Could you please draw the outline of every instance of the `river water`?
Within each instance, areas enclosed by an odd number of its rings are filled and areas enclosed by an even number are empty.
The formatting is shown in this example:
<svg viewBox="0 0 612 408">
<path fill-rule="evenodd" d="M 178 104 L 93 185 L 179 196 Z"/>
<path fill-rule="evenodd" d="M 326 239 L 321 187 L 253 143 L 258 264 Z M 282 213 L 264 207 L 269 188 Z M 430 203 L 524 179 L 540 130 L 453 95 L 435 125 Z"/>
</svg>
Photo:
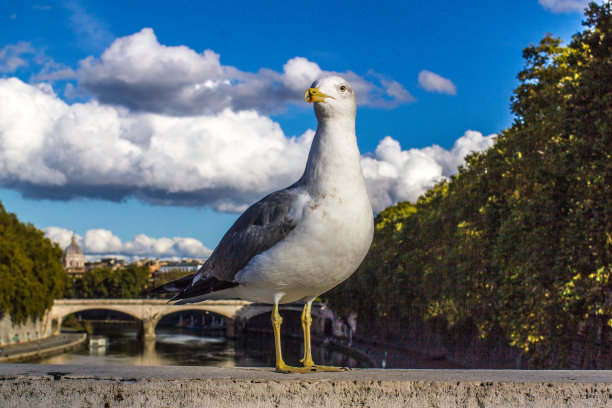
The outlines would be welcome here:
<svg viewBox="0 0 612 408">
<path fill-rule="evenodd" d="M 251 332 L 246 336 L 238 339 L 230 339 L 223 336 L 223 331 L 200 332 L 177 328 L 167 328 L 157 329 L 155 341 L 140 342 L 134 327 L 109 326 L 97 326 L 94 334 L 107 336 L 110 344 L 105 347 L 90 347 L 87 343 L 78 349 L 53 356 L 36 359 L 31 363 L 48 364 L 125 365 L 143 365 L 152 366 L 175 365 L 186 365 L 228 367 L 273 367 L 275 363 L 273 338 L 271 333 Z M 313 360 L 320 364 L 353 367 L 368 367 L 368 361 L 356 355 L 350 355 L 338 350 L 313 344 Z M 285 336 L 282 341 L 283 356 L 287 364 L 298 365 L 303 353 L 303 340 Z"/>
</svg>

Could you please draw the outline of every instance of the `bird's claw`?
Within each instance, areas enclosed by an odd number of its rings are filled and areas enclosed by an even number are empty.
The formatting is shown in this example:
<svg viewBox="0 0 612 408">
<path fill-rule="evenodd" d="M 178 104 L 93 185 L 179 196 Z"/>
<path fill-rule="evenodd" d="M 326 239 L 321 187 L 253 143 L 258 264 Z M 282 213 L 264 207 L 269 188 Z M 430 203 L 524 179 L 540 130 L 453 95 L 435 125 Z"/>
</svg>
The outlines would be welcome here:
<svg viewBox="0 0 612 408">
<path fill-rule="evenodd" d="M 276 371 L 280 373 L 303 373 L 326 372 L 341 372 L 348 371 L 351 369 L 347 367 L 338 367 L 318 365 L 311 365 L 300 367 L 289 366 L 283 363 L 276 366 Z"/>
</svg>

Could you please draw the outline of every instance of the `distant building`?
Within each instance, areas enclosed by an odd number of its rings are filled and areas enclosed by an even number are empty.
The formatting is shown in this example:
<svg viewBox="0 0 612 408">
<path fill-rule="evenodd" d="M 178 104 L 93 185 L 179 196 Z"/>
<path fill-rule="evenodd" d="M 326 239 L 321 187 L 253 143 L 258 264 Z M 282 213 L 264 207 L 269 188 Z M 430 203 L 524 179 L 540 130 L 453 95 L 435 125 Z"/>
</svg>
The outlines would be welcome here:
<svg viewBox="0 0 612 408">
<path fill-rule="evenodd" d="M 163 278 L 163 275 L 169 273 L 180 273 L 186 275 L 190 273 L 195 273 L 203 265 L 203 261 L 199 260 L 190 260 L 192 259 L 181 262 L 165 262 L 165 265 L 162 265 L 156 270 L 152 273 L 152 277 L 154 281 L 161 280 L 168 280 Z"/>
<path fill-rule="evenodd" d="M 169 272 L 196 272 L 203 264 L 199 261 L 191 261 L 194 263 L 188 263 L 184 262 L 178 263 L 168 263 L 164 266 L 160 266 L 156 272 L 161 274 Z"/>
<path fill-rule="evenodd" d="M 85 258 L 81 249 L 76 240 L 76 236 L 72 235 L 72 240 L 69 246 L 65 249 L 64 254 L 63 262 L 64 268 L 67 274 L 73 277 L 81 277 L 85 272 Z"/>
<path fill-rule="evenodd" d="M 103 268 L 107 268 L 113 270 L 123 269 L 127 266 L 127 262 L 123 259 L 117 258 L 102 258 L 101 260 L 93 262 L 88 262 L 85 266 L 87 270 L 91 270 Z"/>
<path fill-rule="evenodd" d="M 146 266 L 148 269 L 150 274 L 152 274 L 158 271 L 162 267 L 167 265 L 169 263 L 166 261 L 161 261 L 158 259 L 139 259 L 133 262 L 133 264 L 137 266 Z"/>
</svg>

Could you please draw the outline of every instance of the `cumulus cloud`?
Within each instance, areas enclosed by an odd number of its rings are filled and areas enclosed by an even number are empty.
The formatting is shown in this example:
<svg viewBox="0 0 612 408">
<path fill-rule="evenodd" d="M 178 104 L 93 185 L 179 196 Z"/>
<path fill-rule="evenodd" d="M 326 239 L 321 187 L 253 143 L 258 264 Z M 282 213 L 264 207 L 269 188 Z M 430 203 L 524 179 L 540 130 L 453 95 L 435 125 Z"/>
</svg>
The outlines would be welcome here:
<svg viewBox="0 0 612 408">
<path fill-rule="evenodd" d="M 52 226 L 44 229 L 45 237 L 58 244 L 64 250 L 71 242 L 73 234 L 77 237 L 77 242 L 82 242 L 82 238 L 80 235 L 76 235 L 74 232 L 60 227 Z"/>
<path fill-rule="evenodd" d="M 175 117 L 146 113 L 133 113 L 127 110 L 93 102 L 68 105 L 56 96 L 48 85 L 28 85 L 15 78 L 0 79 L 0 185 L 19 190 L 27 196 L 57 199 L 71 199 L 77 197 L 99 198 L 118 201 L 128 196 L 134 196 L 144 201 L 162 204 L 191 205 L 207 205 L 223 211 L 244 209 L 245 205 L 273 189 L 291 184 L 301 174 L 313 135 L 311 130 L 298 137 L 287 138 L 277 123 L 253 111 L 234 112 L 225 110 L 216 115 L 192 117 Z"/>
<path fill-rule="evenodd" d="M 222 212 L 240 212 L 257 199 L 269 192 L 293 183 L 303 170 L 314 132 L 309 130 L 299 137 L 287 137 L 276 122 L 253 111 L 233 112 L 227 109 L 216 115 L 192 117 L 177 117 L 148 113 L 133 113 L 128 110 L 92 102 L 68 105 L 57 97 L 48 85 L 28 85 L 15 78 L 0 80 L 0 185 L 18 190 L 28 197 L 66 200 L 79 197 L 99 198 L 118 201 L 130 196 L 155 204 L 209 206 Z M 413 200 L 443 177 L 451 175 L 469 151 L 482 151 L 491 145 L 493 137 L 468 130 L 449 151 L 436 146 L 420 149 L 402 150 L 398 142 L 389 137 L 382 140 L 373 155 L 363 156 L 362 163 L 372 201 L 376 212 L 400 200 Z M 98 247 L 95 238 L 107 245 L 113 240 L 99 232 L 90 238 L 85 235 L 85 242 L 93 250 Z"/>
<path fill-rule="evenodd" d="M 424 70 L 419 73 L 418 78 L 418 82 L 426 91 L 431 92 L 443 93 L 451 95 L 456 95 L 456 85 L 452 81 L 428 70 Z"/>
<path fill-rule="evenodd" d="M 76 234 L 77 241 L 81 246 L 85 255 L 91 259 L 99 258 L 103 256 L 115 256 L 134 259 L 141 258 L 190 258 L 203 259 L 208 257 L 212 252 L 209 248 L 205 247 L 199 240 L 187 237 L 159 238 L 150 237 L 144 234 L 136 235 L 132 241 L 123 242 L 109 230 L 101 229 L 91 229 L 86 232 L 84 238 Z M 51 226 L 44 229 L 46 237 L 57 243 L 64 249 L 70 244 L 74 232 L 60 227 Z"/>
<path fill-rule="evenodd" d="M 293 58 L 284 65 L 282 73 L 264 67 L 255 73 L 242 71 L 235 67 L 221 64 L 219 55 L 210 49 L 200 53 L 185 46 L 167 46 L 160 44 L 152 29 L 146 28 L 132 35 L 116 39 L 99 58 L 90 57 L 83 60 L 77 73 L 80 87 L 103 103 L 124 106 L 132 110 L 175 115 L 204 115 L 216 114 L 226 109 L 235 111 L 254 110 L 266 114 L 284 109 L 288 103 L 302 103 L 303 91 L 320 75 L 337 73 L 322 70 L 319 65 L 302 57 Z M 397 81 L 383 80 L 373 73 L 370 80 L 349 71 L 340 74 L 352 83 L 359 97 L 359 103 L 363 105 L 386 107 L 392 107 L 412 100 L 410 94 Z"/>
<path fill-rule="evenodd" d="M 114 235 L 113 235 L 111 231 L 103 229 L 94 229 L 86 231 L 84 242 L 83 242 L 85 251 L 89 253 L 101 254 L 108 253 L 120 253 L 122 248 L 122 243 L 120 239 Z"/>
<path fill-rule="evenodd" d="M 582 12 L 587 6 L 591 0 L 538 0 L 539 4 L 546 9 L 554 13 L 561 13 Z"/>
<path fill-rule="evenodd" d="M 471 152 L 485 150 L 493 144 L 495 135 L 485 136 L 476 131 L 468 131 L 458 139 L 449 151 L 435 145 L 421 149 L 402 150 L 399 142 L 388 136 L 381 141 L 372 156 L 362 156 L 362 166 L 373 208 L 376 213 L 400 201 L 414 201 L 428 189 L 443 179 L 448 177 L 456 172 L 458 167 L 464 163 L 464 157 Z"/>
<path fill-rule="evenodd" d="M 27 84 L 16 78 L 0 79 L 0 185 L 20 191 L 27 197 L 66 200 L 82 197 L 119 201 L 131 196 L 154 204 L 208 206 L 222 212 L 241 212 L 251 203 L 269 192 L 292 184 L 302 172 L 314 133 L 311 129 L 298 137 L 287 137 L 278 124 L 264 114 L 280 109 L 288 103 L 301 102 L 302 92 L 317 76 L 336 73 L 323 70 L 315 63 L 299 56 L 286 62 L 281 73 L 264 68 L 253 74 L 220 64 L 220 56 L 209 49 L 200 54 L 185 46 L 168 47 L 160 44 L 151 29 L 144 29 L 137 34 L 117 39 L 99 58 L 86 58 L 76 73 L 35 51 L 25 42 L 0 50 L 0 67 L 13 70 L 30 62 L 10 59 L 32 54 L 31 59 L 43 67 L 34 80 L 49 81 L 78 78 L 78 90 L 88 90 L 95 98 L 90 102 L 68 104 L 56 95 L 49 83 Z M 375 211 L 401 200 L 413 200 L 443 177 L 449 177 L 470 150 L 484 150 L 493 139 L 476 132 L 466 132 L 449 152 L 435 145 L 425 149 L 402 150 L 398 142 L 389 137 L 381 141 L 375 153 L 363 157 L 362 163 Z M 141 235 L 124 244 L 108 230 L 90 230 L 82 240 L 90 252 L 164 253 L 171 250 L 180 253 L 199 253 L 201 243 L 187 239 L 155 239 Z M 370 81 L 350 71 L 340 74 L 352 83 L 362 104 L 387 107 L 414 100 L 401 84 L 374 72 L 367 73 Z M 451 81 L 429 71 L 422 71 L 418 80 L 426 90 L 455 94 L 456 88 Z M 64 232 L 49 230 L 49 234 L 67 243 L 71 239 Z"/>
</svg>

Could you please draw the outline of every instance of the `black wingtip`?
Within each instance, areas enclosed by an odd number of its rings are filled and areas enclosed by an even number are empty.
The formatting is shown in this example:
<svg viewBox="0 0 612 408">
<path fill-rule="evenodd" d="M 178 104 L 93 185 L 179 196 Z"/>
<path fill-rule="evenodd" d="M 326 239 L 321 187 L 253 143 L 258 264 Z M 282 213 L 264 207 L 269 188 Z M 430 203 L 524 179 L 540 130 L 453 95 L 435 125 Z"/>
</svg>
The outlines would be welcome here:
<svg viewBox="0 0 612 408">
<path fill-rule="evenodd" d="M 174 293 L 179 292 L 183 290 L 190 285 L 193 279 L 195 274 L 192 274 L 184 276 L 173 281 L 166 283 L 155 288 L 150 291 L 150 293 L 155 294 Z"/>
<path fill-rule="evenodd" d="M 171 292 L 165 289 L 164 288 L 165 285 L 161 285 L 161 286 L 155 288 L 150 291 L 150 293 L 154 294 L 158 294 L 169 293 Z"/>
<path fill-rule="evenodd" d="M 234 287 L 240 285 L 236 282 L 221 281 L 214 277 L 209 277 L 199 281 L 194 285 L 186 287 L 180 291 L 170 300 L 175 301 L 186 300 L 190 298 L 206 295 L 206 294 Z"/>
</svg>

